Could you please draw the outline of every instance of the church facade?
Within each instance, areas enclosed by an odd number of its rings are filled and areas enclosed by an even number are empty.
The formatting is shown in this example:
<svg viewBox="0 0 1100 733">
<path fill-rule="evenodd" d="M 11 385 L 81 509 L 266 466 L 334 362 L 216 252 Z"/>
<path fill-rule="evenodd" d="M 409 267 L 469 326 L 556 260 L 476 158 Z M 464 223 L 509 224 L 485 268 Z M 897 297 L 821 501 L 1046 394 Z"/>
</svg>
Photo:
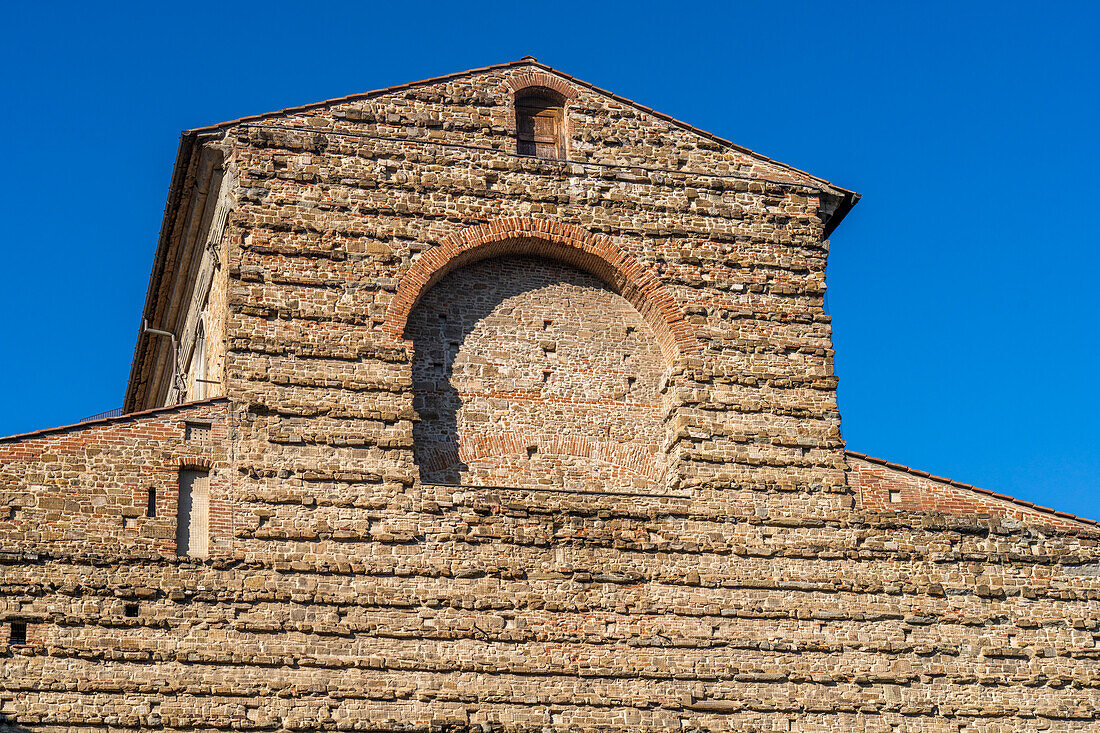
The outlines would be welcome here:
<svg viewBox="0 0 1100 733">
<path fill-rule="evenodd" d="M 830 319 L 823 306 L 828 238 L 859 195 L 528 59 L 191 130 L 182 137 L 122 415 L 0 440 L 0 725 L 20 729 L 516 731 L 585 730 L 952 732 L 1084 731 L 1100 729 L 1100 524 L 844 449 L 837 406 Z"/>
</svg>

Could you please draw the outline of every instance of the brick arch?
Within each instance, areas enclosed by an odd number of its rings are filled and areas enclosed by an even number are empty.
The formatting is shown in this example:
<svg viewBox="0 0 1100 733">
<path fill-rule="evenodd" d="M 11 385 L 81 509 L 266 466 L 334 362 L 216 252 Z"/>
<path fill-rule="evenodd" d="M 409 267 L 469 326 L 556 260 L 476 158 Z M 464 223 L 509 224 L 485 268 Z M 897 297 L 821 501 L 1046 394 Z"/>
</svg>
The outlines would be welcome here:
<svg viewBox="0 0 1100 733">
<path fill-rule="evenodd" d="M 632 305 L 652 329 L 666 359 L 671 363 L 679 356 L 696 353 L 702 348 L 691 332 L 680 308 L 659 280 L 644 266 L 607 236 L 594 234 L 569 224 L 528 218 L 510 218 L 470 227 L 457 232 L 419 257 L 402 277 L 389 307 L 383 329 L 385 336 L 401 343 L 410 313 L 423 294 L 449 273 L 463 266 L 494 257 L 518 255 L 537 256 L 560 261 L 586 271 L 603 280 Z"/>
<path fill-rule="evenodd" d="M 550 455 L 561 455 L 588 458 L 622 469 L 640 477 L 659 483 L 664 479 L 663 462 L 660 455 L 648 453 L 636 447 L 595 441 L 583 436 L 546 436 L 539 438 L 513 433 L 500 434 L 482 434 L 468 435 L 458 450 L 443 450 L 433 451 L 426 464 L 433 470 L 441 470 L 461 463 L 513 454 L 523 454 L 530 448 L 535 448 L 540 453 Z"/>
<path fill-rule="evenodd" d="M 539 70 L 528 70 L 511 76 L 507 81 L 514 93 L 530 87 L 541 87 L 549 89 L 561 95 L 566 102 L 573 99 L 577 96 L 577 89 L 563 79 Z"/>
</svg>

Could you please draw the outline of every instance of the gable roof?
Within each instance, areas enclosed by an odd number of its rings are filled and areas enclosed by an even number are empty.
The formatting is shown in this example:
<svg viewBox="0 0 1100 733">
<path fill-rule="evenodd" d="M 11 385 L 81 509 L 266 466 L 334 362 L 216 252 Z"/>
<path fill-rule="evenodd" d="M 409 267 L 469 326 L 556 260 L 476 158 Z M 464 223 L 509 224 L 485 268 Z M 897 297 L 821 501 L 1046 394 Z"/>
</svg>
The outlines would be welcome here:
<svg viewBox="0 0 1100 733">
<path fill-rule="evenodd" d="M 859 200 L 861 195 L 833 184 L 827 180 L 771 158 L 666 114 L 539 62 L 533 57 L 527 56 L 518 60 L 467 70 L 369 91 L 248 116 L 184 131 L 183 136 L 203 136 L 223 131 L 235 126 L 313 110 L 354 101 L 367 99 L 408 89 L 431 85 L 500 70 L 528 66 L 559 77 L 571 83 L 612 99 L 720 145 L 808 179 L 819 186 L 823 192 L 837 196 L 838 204 L 826 221 L 824 236 L 828 237 Z"/>
<path fill-rule="evenodd" d="M 897 472 L 907 474 L 941 484 L 995 499 L 1043 514 L 1095 527 L 1100 527 L 1099 521 L 1036 504 L 1032 502 L 965 483 L 876 457 L 850 450 L 844 450 L 847 457 L 887 468 Z"/>
</svg>

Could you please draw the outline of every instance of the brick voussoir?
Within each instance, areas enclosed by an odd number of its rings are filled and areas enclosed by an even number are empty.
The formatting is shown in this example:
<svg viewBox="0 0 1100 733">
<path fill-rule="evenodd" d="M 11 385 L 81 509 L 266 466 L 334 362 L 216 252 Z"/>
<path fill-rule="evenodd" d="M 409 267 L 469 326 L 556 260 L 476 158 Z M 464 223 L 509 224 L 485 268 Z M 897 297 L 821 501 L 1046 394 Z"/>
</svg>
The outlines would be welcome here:
<svg viewBox="0 0 1100 733">
<path fill-rule="evenodd" d="M 468 264 L 480 249 L 499 257 L 510 252 L 509 243 L 518 251 L 526 251 L 535 241 L 535 251 L 550 257 L 561 256 L 571 262 L 568 252 L 582 252 L 599 258 L 610 270 L 611 276 L 623 283 L 613 282 L 624 293 L 635 297 L 634 306 L 644 314 L 659 314 L 660 320 L 651 324 L 671 359 L 675 359 L 678 352 L 686 348 L 692 353 L 702 350 L 686 332 L 686 324 L 673 300 L 653 274 L 609 239 L 580 229 L 574 225 L 563 222 L 516 217 L 502 219 L 466 228 L 450 235 L 439 245 L 419 257 L 401 278 L 397 292 L 388 309 L 384 333 L 391 336 L 403 333 L 410 312 L 429 284 L 433 284 L 450 271 L 454 263 Z M 491 247 L 495 244 L 505 245 L 503 249 Z"/>
</svg>

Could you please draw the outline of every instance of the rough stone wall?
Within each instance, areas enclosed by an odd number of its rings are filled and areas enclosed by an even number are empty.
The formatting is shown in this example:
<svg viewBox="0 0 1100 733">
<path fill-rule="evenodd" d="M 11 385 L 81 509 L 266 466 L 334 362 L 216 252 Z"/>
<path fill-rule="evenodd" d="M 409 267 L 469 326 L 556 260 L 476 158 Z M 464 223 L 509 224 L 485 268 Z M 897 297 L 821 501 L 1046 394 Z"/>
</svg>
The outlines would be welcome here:
<svg viewBox="0 0 1100 733">
<path fill-rule="evenodd" d="M 511 94 L 532 69 L 513 67 L 233 126 L 218 135 L 240 189 L 226 233 L 228 272 L 224 499 L 234 508 L 232 542 L 201 563 L 106 550 L 98 562 L 75 567 L 65 559 L 13 560 L 3 575 L 4 603 L 44 607 L 38 641 L 3 659 L 0 712 L 19 725 L 41 729 L 505 730 L 858 731 L 1093 731 L 1100 723 L 1098 538 L 1084 525 L 1068 530 L 988 518 L 863 510 L 848 484 L 835 397 L 829 318 L 822 311 L 825 261 L 819 183 L 732 149 L 564 79 L 571 163 L 512 157 Z M 419 349 L 450 288 L 471 278 L 499 290 L 510 281 L 485 282 L 495 260 L 550 255 L 607 283 L 555 266 L 579 319 L 599 319 L 607 306 L 649 328 L 669 372 L 662 393 L 664 490 L 612 484 L 592 493 L 567 481 L 527 484 L 534 473 L 517 461 L 513 486 L 441 485 L 418 481 L 416 432 L 434 419 L 416 399 Z M 101 612 L 140 587 L 155 593 L 136 621 Z M 499 303 L 472 328 L 475 337 L 508 330 Z M 462 259 L 449 275 L 433 251 Z M 634 406 L 611 392 L 624 422 Z M 550 266 L 527 259 L 530 273 L 550 273 Z"/>
<path fill-rule="evenodd" d="M 664 489 L 666 425 L 661 392 L 668 370 L 650 328 L 630 304 L 595 277 L 552 261 L 526 258 L 495 258 L 453 272 L 423 296 L 405 331 L 414 345 L 413 372 L 414 406 L 419 418 L 414 428 L 414 455 L 422 482 L 500 486 L 565 487 L 592 491 Z"/>
<path fill-rule="evenodd" d="M 826 246 L 821 240 L 820 195 L 805 184 L 777 186 L 739 176 L 790 181 L 799 178 L 780 167 L 729 149 L 579 86 L 567 106 L 571 158 L 589 165 L 512 157 L 510 69 L 239 126 L 228 132 L 241 191 L 231 234 L 239 239 L 230 256 L 233 277 L 227 370 L 230 392 L 255 409 L 242 412 L 242 442 L 254 445 L 261 473 L 278 473 L 324 445 L 334 466 L 404 487 L 414 480 L 410 349 L 386 338 L 385 323 L 397 288 L 413 261 L 468 227 L 510 218 L 570 225 L 608 238 L 668 292 L 699 348 L 697 354 L 674 360 L 669 379 L 671 486 L 719 492 L 717 500 L 793 517 L 833 518 L 852 505 L 844 480 L 828 317 L 822 313 Z"/>
</svg>

